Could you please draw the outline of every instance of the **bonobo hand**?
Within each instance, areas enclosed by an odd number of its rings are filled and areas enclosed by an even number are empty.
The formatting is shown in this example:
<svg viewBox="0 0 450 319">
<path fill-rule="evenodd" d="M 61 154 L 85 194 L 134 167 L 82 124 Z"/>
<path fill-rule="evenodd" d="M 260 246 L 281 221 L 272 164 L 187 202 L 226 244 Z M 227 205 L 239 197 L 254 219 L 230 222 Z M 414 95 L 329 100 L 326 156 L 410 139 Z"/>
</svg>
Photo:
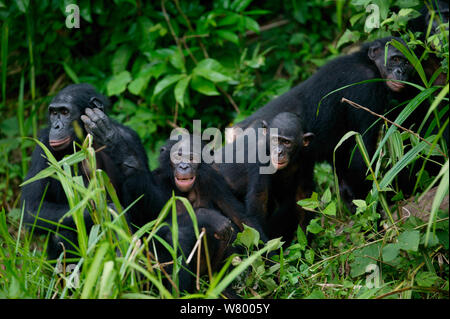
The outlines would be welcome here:
<svg viewBox="0 0 450 319">
<path fill-rule="evenodd" d="M 85 111 L 85 115 L 81 115 L 81 119 L 85 125 L 86 131 L 94 137 L 94 141 L 101 146 L 105 145 L 111 148 L 117 143 L 120 143 L 121 138 L 117 128 L 105 114 L 101 109 L 97 108 L 91 109 L 86 107 Z"/>
<path fill-rule="evenodd" d="M 123 134 L 126 134 L 113 122 L 109 118 L 102 110 L 102 105 L 94 101 L 93 105 L 97 107 L 92 109 L 88 108 L 85 109 L 85 115 L 80 116 L 85 126 L 86 131 L 94 137 L 94 142 L 100 146 L 106 146 L 105 152 L 111 157 L 114 162 L 122 168 L 122 173 L 126 176 L 130 175 L 138 170 L 142 170 L 145 166 L 139 161 L 135 151 L 130 146 L 126 141 L 127 136 L 124 138 Z"/>
</svg>

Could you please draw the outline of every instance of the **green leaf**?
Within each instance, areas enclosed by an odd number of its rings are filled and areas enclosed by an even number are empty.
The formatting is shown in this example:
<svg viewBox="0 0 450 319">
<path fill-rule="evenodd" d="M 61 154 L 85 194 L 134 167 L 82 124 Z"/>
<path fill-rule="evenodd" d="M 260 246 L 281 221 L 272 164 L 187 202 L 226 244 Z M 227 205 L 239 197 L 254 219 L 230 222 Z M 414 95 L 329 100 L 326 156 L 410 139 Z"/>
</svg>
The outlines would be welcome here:
<svg viewBox="0 0 450 319">
<path fill-rule="evenodd" d="M 225 40 L 229 41 L 236 44 L 237 45 L 239 45 L 239 37 L 234 33 L 230 31 L 226 30 L 216 30 L 216 34 L 221 38 Z"/>
<path fill-rule="evenodd" d="M 418 285 L 421 286 L 426 287 L 430 287 L 440 279 L 435 273 L 431 272 L 420 272 L 420 273 L 416 275 L 415 279 Z"/>
<path fill-rule="evenodd" d="M 208 69 L 200 68 L 195 68 L 193 72 L 196 75 L 198 75 L 215 83 L 222 82 L 230 81 L 233 79 L 228 76 L 224 74 Z"/>
<path fill-rule="evenodd" d="M 108 244 L 105 240 L 96 251 L 95 255 L 87 273 L 87 275 L 82 292 L 81 297 L 84 299 L 93 297 L 92 290 L 96 284 L 99 276 L 102 269 L 102 265 L 104 262 L 105 255 L 106 255 L 109 248 Z"/>
<path fill-rule="evenodd" d="M 338 49 L 343 45 L 347 43 L 353 43 L 357 42 L 360 38 L 360 32 L 356 31 L 352 31 L 348 29 L 347 29 L 343 35 L 341 37 L 337 43 L 336 48 L 338 48 Z"/>
<path fill-rule="evenodd" d="M 129 46 L 127 45 L 122 45 L 115 53 L 112 59 L 111 63 L 111 67 L 113 74 L 117 74 L 121 72 L 126 70 L 127 65 L 133 52 Z"/>
<path fill-rule="evenodd" d="M 220 63 L 215 60 L 211 59 L 205 59 L 200 62 L 194 69 L 192 73 L 195 75 L 200 76 L 211 81 L 215 83 L 222 82 L 230 81 L 233 79 L 223 73 L 225 70 Z"/>
<path fill-rule="evenodd" d="M 323 212 L 325 215 L 334 216 L 336 215 L 336 206 L 335 202 L 330 202 L 327 207 L 323 210 Z"/>
<path fill-rule="evenodd" d="M 146 88 L 149 82 L 150 78 L 148 77 L 139 77 L 130 82 L 128 86 L 128 90 L 133 94 L 136 95 L 140 95 L 142 91 Z"/>
<path fill-rule="evenodd" d="M 319 289 L 315 289 L 313 292 L 306 297 L 304 298 L 307 299 L 325 299 L 325 296 L 323 292 Z"/>
<path fill-rule="evenodd" d="M 184 61 L 180 53 L 178 51 L 176 52 L 170 56 L 169 61 L 175 68 L 184 73 L 185 72 L 185 68 Z"/>
<path fill-rule="evenodd" d="M 307 261 L 309 264 L 313 264 L 314 260 L 315 253 L 314 252 L 312 249 L 308 249 L 305 253 L 305 257 Z"/>
<path fill-rule="evenodd" d="M 230 7 L 232 11 L 241 12 L 243 11 L 250 5 L 253 0 L 234 0 Z"/>
<path fill-rule="evenodd" d="M 300 244 L 300 249 L 303 250 L 306 248 L 308 242 L 306 236 L 301 227 L 302 226 L 298 226 L 297 229 L 297 239 L 299 246 Z"/>
<path fill-rule="evenodd" d="M 378 243 L 359 249 L 357 249 L 353 254 L 355 258 L 353 262 L 350 265 L 351 269 L 350 276 L 355 277 L 362 275 L 366 273 L 366 267 L 371 264 L 375 264 L 377 262 L 373 259 L 379 259 L 380 255 L 381 245 Z"/>
<path fill-rule="evenodd" d="M 318 194 L 315 192 L 314 191 L 311 197 L 311 198 L 304 199 L 297 202 L 298 205 L 307 210 L 313 211 L 318 207 L 320 203 L 318 199 Z"/>
<path fill-rule="evenodd" d="M 400 249 L 399 245 L 396 243 L 392 243 L 385 246 L 384 246 L 382 251 L 383 261 L 388 262 L 392 261 L 393 260 L 398 256 Z"/>
<path fill-rule="evenodd" d="M 101 299 L 111 298 L 114 290 L 116 277 L 117 274 L 114 268 L 114 262 L 112 261 L 108 261 L 104 263 L 103 272 L 100 281 L 100 287 L 98 297 Z"/>
<path fill-rule="evenodd" d="M 324 204 L 328 204 L 331 200 L 331 192 L 329 188 L 327 188 L 321 198 L 321 202 Z"/>
<path fill-rule="evenodd" d="M 253 246 L 257 246 L 260 238 L 259 232 L 257 231 L 253 228 L 244 224 L 244 230 L 241 232 L 237 234 L 237 237 L 234 244 L 240 244 L 244 245 L 247 249 L 249 249 Z"/>
<path fill-rule="evenodd" d="M 30 3 L 30 1 L 28 0 L 17 0 L 15 1 L 17 6 L 21 12 L 26 13 L 27 9 L 28 10 Z"/>
<path fill-rule="evenodd" d="M 108 96 L 117 95 L 118 95 L 124 92 L 127 87 L 127 85 L 132 79 L 130 73 L 127 71 L 123 71 L 118 74 L 114 75 L 109 81 L 107 85 L 107 90 Z"/>
<path fill-rule="evenodd" d="M 220 94 L 216 89 L 214 83 L 201 77 L 193 75 L 191 83 L 191 88 L 205 95 L 209 96 L 213 96 L 220 95 Z"/>
<path fill-rule="evenodd" d="M 180 107 L 184 107 L 184 97 L 186 89 L 192 77 L 191 75 L 190 75 L 178 81 L 178 82 L 175 87 L 174 92 L 175 98 L 177 102 L 182 106 Z"/>
<path fill-rule="evenodd" d="M 175 83 L 185 76 L 184 74 L 174 74 L 176 75 L 171 74 L 173 75 L 168 75 L 166 76 L 160 81 L 156 84 L 153 95 L 155 96 L 162 92 L 162 91 Z"/>
<path fill-rule="evenodd" d="M 398 240 L 398 244 L 399 248 L 408 251 L 417 251 L 420 241 L 420 232 L 417 230 L 407 230 L 399 235 Z"/>
<path fill-rule="evenodd" d="M 260 30 L 260 29 L 259 25 L 257 21 L 249 17 L 245 17 L 245 25 L 246 29 L 253 31 L 258 34 Z"/>
<path fill-rule="evenodd" d="M 317 220 L 312 220 L 308 226 L 307 227 L 307 231 L 311 233 L 316 234 L 322 231 L 324 229 L 318 224 Z"/>
</svg>

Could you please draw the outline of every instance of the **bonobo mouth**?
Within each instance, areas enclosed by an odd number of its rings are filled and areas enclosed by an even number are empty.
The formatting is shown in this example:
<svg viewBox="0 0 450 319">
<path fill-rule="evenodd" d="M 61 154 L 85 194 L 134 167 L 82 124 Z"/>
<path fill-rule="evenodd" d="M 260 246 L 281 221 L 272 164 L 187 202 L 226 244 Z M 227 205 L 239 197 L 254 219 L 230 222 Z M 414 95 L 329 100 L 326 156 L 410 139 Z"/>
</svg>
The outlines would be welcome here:
<svg viewBox="0 0 450 319">
<path fill-rule="evenodd" d="M 178 189 L 183 192 L 189 191 L 192 187 L 195 181 L 196 176 L 186 175 L 176 175 L 175 178 L 175 182 Z"/>
<path fill-rule="evenodd" d="M 66 137 L 66 138 L 58 140 L 49 140 L 49 143 L 51 147 L 55 150 L 61 150 L 65 148 L 69 145 L 72 140 L 72 139 L 70 136 Z"/>
<path fill-rule="evenodd" d="M 278 171 L 284 168 L 288 165 L 289 161 L 288 159 L 279 159 L 273 158 L 272 160 L 274 165 Z"/>
<path fill-rule="evenodd" d="M 401 91 L 405 86 L 405 84 L 403 83 L 391 81 L 387 81 L 386 83 L 391 90 L 397 92 Z"/>
</svg>

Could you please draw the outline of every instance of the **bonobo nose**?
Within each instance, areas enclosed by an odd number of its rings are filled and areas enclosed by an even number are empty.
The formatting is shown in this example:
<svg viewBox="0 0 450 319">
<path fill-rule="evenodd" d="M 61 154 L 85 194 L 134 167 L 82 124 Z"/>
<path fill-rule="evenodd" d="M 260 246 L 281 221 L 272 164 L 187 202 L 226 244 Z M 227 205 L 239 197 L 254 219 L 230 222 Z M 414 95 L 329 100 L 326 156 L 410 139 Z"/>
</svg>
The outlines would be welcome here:
<svg viewBox="0 0 450 319">
<path fill-rule="evenodd" d="M 186 163 L 182 162 L 179 164 L 179 168 L 185 170 L 190 166 Z"/>
<path fill-rule="evenodd" d="M 394 74 L 399 77 L 403 76 L 404 72 L 400 69 L 396 69 L 395 71 L 394 69 Z"/>
</svg>

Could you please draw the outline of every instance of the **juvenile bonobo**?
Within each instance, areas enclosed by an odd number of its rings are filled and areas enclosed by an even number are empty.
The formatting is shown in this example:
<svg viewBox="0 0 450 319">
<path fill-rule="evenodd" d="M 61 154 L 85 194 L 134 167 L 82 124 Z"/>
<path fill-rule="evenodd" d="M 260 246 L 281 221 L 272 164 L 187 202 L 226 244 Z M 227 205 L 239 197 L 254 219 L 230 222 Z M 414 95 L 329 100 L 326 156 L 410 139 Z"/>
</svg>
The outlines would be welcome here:
<svg viewBox="0 0 450 319">
<path fill-rule="evenodd" d="M 390 98 L 391 92 L 401 92 L 406 85 L 395 80 L 408 81 L 413 69 L 401 52 L 387 43 L 394 38 L 390 37 L 364 44 L 359 51 L 335 59 L 326 64 L 307 80 L 270 102 L 243 121 L 233 127 L 232 133 L 228 135 L 227 140 L 233 139 L 245 129 L 259 125 L 261 120 L 269 121 L 281 112 L 292 112 L 299 114 L 305 131 L 314 133 L 316 138 L 311 144 L 308 152 L 313 162 L 320 161 L 327 161 L 332 163 L 334 149 L 341 138 L 349 131 L 355 131 L 361 133 L 369 155 L 374 154 L 379 126 L 370 127 L 377 118 L 363 110 L 356 109 L 340 100 L 344 97 L 370 109 L 377 113 L 383 113 Z M 365 179 L 367 168 L 360 154 L 357 150 L 350 164 L 350 154 L 355 145 L 354 140 L 347 140 L 338 150 L 336 156 L 337 161 L 336 166 L 337 172 L 341 185 L 348 185 L 343 191 L 344 198 L 350 203 L 352 198 L 364 198 L 371 186 Z M 381 78 L 389 81 L 379 81 L 354 85 L 324 97 L 333 91 L 358 82 Z M 387 62 L 384 63 L 386 45 L 388 45 Z M 404 43 L 399 37 L 395 40 Z"/>
<path fill-rule="evenodd" d="M 245 216 L 245 209 L 242 203 L 237 200 L 225 182 L 222 176 L 215 171 L 209 164 L 201 161 L 201 154 L 202 148 L 201 141 L 196 139 L 193 135 L 183 135 L 180 141 L 169 140 L 161 150 L 159 161 L 160 165 L 154 172 L 158 184 L 167 198 L 171 196 L 173 190 L 176 196 L 186 197 L 190 202 L 194 209 L 198 207 L 216 209 L 229 219 L 241 230 L 243 230 L 242 222 L 246 223 Z"/>
<path fill-rule="evenodd" d="M 147 163 L 146 154 L 136 133 L 130 129 L 115 122 L 106 117 L 103 112 L 109 105 L 109 101 L 89 84 L 77 84 L 67 86 L 54 97 L 48 107 L 49 117 L 48 127 L 40 131 L 39 139 L 52 153 L 57 160 L 61 160 L 64 156 L 73 153 L 74 147 L 72 141 L 80 143 L 75 134 L 72 122 L 77 122 L 80 127 L 88 126 L 87 132 L 92 133 L 106 129 L 110 132 L 114 132 L 114 139 L 106 139 L 99 135 L 94 133 L 94 147 L 107 146 L 102 150 L 96 153 L 97 167 L 106 171 L 117 192 L 120 200 L 124 196 L 124 192 L 119 183 L 127 170 L 130 162 L 134 162 L 133 158 L 139 158 L 142 162 Z M 67 251 L 72 251 L 71 256 L 76 256 L 75 250 L 69 242 L 77 243 L 77 232 L 53 224 L 60 223 L 65 226 L 76 228 L 73 219 L 68 217 L 61 221 L 60 220 L 69 210 L 67 198 L 59 181 L 53 178 L 47 177 L 23 186 L 22 193 L 22 201 L 25 206 L 24 222 L 29 226 L 36 224 L 34 232 L 39 233 L 52 232 L 49 242 L 48 251 L 48 257 L 55 260 L 63 250 L 62 244 Z M 48 166 L 44 151 L 37 145 L 32 155 L 31 166 L 25 180 L 29 179 Z M 90 171 L 82 162 L 78 170 L 83 176 L 86 183 Z M 92 225 L 92 221 L 87 210 L 84 215 L 88 232 Z M 121 145 L 131 146 L 131 151 L 121 152 Z M 40 203 L 45 191 L 45 196 L 39 209 Z M 85 111 L 88 116 L 84 118 Z"/>
<path fill-rule="evenodd" d="M 296 212 L 296 195 L 301 187 L 306 193 L 312 190 L 313 177 L 311 167 L 313 163 L 303 159 L 307 149 L 315 134 L 303 132 L 300 119 L 296 114 L 284 112 L 277 115 L 267 123 L 264 119 L 260 122 L 259 133 L 254 132 L 256 139 L 252 141 L 249 135 L 240 136 L 232 144 L 226 144 L 221 150 L 217 151 L 215 167 L 224 177 L 235 194 L 246 203 L 246 217 L 252 220 L 260 234 L 263 241 L 283 235 L 283 240 L 289 242 L 298 225 L 300 216 Z M 236 160 L 241 149 L 248 154 L 242 162 Z M 236 151 L 235 161 L 231 162 L 226 158 Z M 257 151 L 258 156 L 252 158 L 252 151 Z M 274 170 L 266 169 L 270 167 Z"/>
<path fill-rule="evenodd" d="M 170 140 L 162 147 L 159 160 L 160 166 L 154 172 L 156 180 L 162 191 L 164 198 L 169 199 L 173 192 L 178 196 L 186 197 L 194 208 L 199 229 L 205 226 L 210 254 L 212 258 L 213 270 L 215 270 L 222 260 L 238 230 L 243 230 L 243 223 L 249 224 L 245 217 L 245 207 L 232 193 L 222 176 L 207 164 L 201 161 L 201 141 L 197 142 L 195 137 L 191 135 L 184 135 L 180 141 Z M 182 202 L 177 201 L 177 221 L 179 228 L 178 232 L 180 248 L 185 256 L 190 253 L 196 241 L 191 219 Z M 180 290 L 192 290 L 193 282 L 191 274 L 183 268 L 179 273 L 180 279 Z M 159 262 L 166 262 L 172 259 L 170 255 L 162 246 L 158 245 Z M 157 234 L 172 244 L 172 236 L 170 227 L 164 227 Z M 191 271 L 195 269 L 193 264 L 187 266 L 183 263 Z M 171 217 L 167 221 L 171 226 Z"/>
</svg>

